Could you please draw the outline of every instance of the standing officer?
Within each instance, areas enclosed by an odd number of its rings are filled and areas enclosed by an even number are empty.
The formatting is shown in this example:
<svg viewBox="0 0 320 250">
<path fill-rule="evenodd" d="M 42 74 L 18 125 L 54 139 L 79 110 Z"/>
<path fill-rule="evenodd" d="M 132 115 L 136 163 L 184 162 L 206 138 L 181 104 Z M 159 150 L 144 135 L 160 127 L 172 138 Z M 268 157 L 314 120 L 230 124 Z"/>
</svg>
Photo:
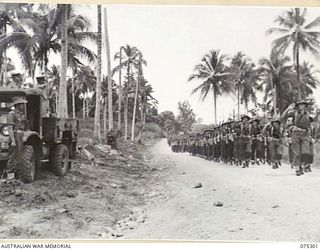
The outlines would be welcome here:
<svg viewBox="0 0 320 250">
<path fill-rule="evenodd" d="M 20 97 L 14 97 L 13 100 L 11 110 L 8 115 L 7 120 L 10 142 L 9 150 L 8 154 L 7 169 L 6 168 L 7 179 L 13 179 L 19 170 L 21 163 L 21 159 L 23 147 L 23 133 L 26 129 L 27 122 L 25 114 L 25 106 L 27 102 L 26 98 Z"/>
<path fill-rule="evenodd" d="M 310 115 L 307 109 L 309 103 L 303 100 L 296 103 L 290 104 L 288 108 L 282 113 L 281 119 L 285 121 L 289 117 L 293 117 L 293 122 L 294 126 L 292 130 L 292 136 L 291 138 L 292 142 L 293 160 L 293 164 L 295 168 L 297 177 L 304 173 L 303 172 L 302 165 L 305 165 L 306 159 L 310 153 L 310 127 L 311 129 L 310 120 Z"/>
</svg>

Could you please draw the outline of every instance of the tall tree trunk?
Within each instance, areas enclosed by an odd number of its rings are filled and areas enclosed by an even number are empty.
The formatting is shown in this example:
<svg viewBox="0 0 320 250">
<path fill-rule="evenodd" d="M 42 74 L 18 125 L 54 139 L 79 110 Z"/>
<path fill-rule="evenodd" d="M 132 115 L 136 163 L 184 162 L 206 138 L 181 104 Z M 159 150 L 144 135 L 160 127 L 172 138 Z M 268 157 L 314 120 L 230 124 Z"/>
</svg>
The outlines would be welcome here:
<svg viewBox="0 0 320 250">
<path fill-rule="evenodd" d="M 214 119 L 216 125 L 217 123 L 217 96 L 215 90 L 214 91 Z"/>
<path fill-rule="evenodd" d="M 8 62 L 7 58 L 7 54 L 6 49 L 4 49 L 3 54 L 3 63 L 4 61 L 3 68 L 3 84 L 4 82 L 6 86 L 7 84 L 7 80 L 8 78 L 7 75 L 8 77 L 7 72 L 7 62 L 8 64 L 7 60 Z"/>
<path fill-rule="evenodd" d="M 95 114 L 94 123 L 94 137 L 100 141 L 101 139 L 101 122 L 100 115 L 101 105 L 100 101 L 101 97 L 101 74 L 102 60 L 101 53 L 102 55 L 101 35 L 102 37 L 101 30 L 101 5 L 97 5 L 98 23 L 98 28 L 97 49 L 97 75 L 96 96 Z"/>
<path fill-rule="evenodd" d="M 82 118 L 85 119 L 85 104 L 86 106 L 85 102 L 85 98 L 83 98 L 82 109 Z"/>
<path fill-rule="evenodd" d="M 86 103 L 85 101 L 86 107 L 85 109 L 86 111 L 85 117 L 88 118 L 89 116 L 89 98 L 86 98 Z"/>
<path fill-rule="evenodd" d="M 135 93 L 134 102 L 133 113 L 132 122 L 131 137 L 131 141 L 134 141 L 135 135 L 135 122 L 136 114 L 137 104 L 139 88 L 140 81 L 142 76 L 141 77 L 142 65 L 142 56 L 140 52 L 139 55 L 139 67 L 137 83 Z"/>
<path fill-rule="evenodd" d="M 238 82 L 237 93 L 237 110 L 238 108 L 237 112 L 238 110 L 238 114 L 237 117 L 238 115 L 238 120 L 240 120 L 240 87 Z"/>
<path fill-rule="evenodd" d="M 274 85 L 274 103 L 275 111 L 275 115 L 278 116 L 277 101 L 277 87 L 278 86 Z"/>
<path fill-rule="evenodd" d="M 68 117 L 67 104 L 67 72 L 68 58 L 67 27 L 67 26 L 68 5 L 64 4 L 60 6 L 63 8 L 63 13 L 61 23 L 61 65 L 60 84 L 59 89 L 58 110 L 58 117 L 62 118 L 66 118 Z"/>
<path fill-rule="evenodd" d="M 7 62 L 8 64 L 7 55 L 7 50 L 6 47 L 3 51 L 3 63 L 4 61 L 3 68 L 3 84 L 4 82 L 6 86 L 8 78 L 7 75 L 8 77 L 7 72 Z M 7 24 L 5 24 L 3 28 L 4 30 L 4 34 L 8 33 L 7 32 Z"/>
<path fill-rule="evenodd" d="M 130 62 L 128 62 L 127 69 L 127 81 L 125 91 L 125 99 L 124 116 L 125 128 L 124 135 L 126 141 L 128 137 L 128 89 L 130 85 Z"/>
<path fill-rule="evenodd" d="M 107 139 L 107 105 L 108 107 L 107 100 L 109 98 L 105 97 L 104 100 L 104 104 L 103 119 L 103 123 L 104 135 L 104 139 Z"/>
<path fill-rule="evenodd" d="M 122 91 L 121 76 L 121 72 L 122 56 L 122 47 L 120 47 L 120 51 L 119 68 L 119 84 L 118 107 L 118 129 L 120 132 L 121 128 L 121 116 L 122 100 Z"/>
<path fill-rule="evenodd" d="M 298 92 L 298 97 L 300 101 L 301 99 L 302 97 L 303 99 L 301 87 L 300 77 L 300 73 L 299 58 L 299 48 L 298 46 L 296 53 L 296 70 L 297 76 Z"/>
<path fill-rule="evenodd" d="M 277 112 L 276 99 L 276 93 L 275 84 L 273 82 L 273 78 L 271 81 L 272 98 L 274 112 L 273 112 L 275 117 L 277 116 Z"/>
<path fill-rule="evenodd" d="M 128 136 L 128 93 L 126 93 L 125 100 L 124 115 L 124 120 L 125 126 L 124 130 L 125 129 L 124 133 L 125 141 L 127 140 Z M 126 92 L 128 92 L 127 90 Z"/>
<path fill-rule="evenodd" d="M 45 81 L 47 81 L 48 75 L 48 55 L 47 54 L 43 55 L 45 56 L 44 61 L 44 73 Z"/>
<path fill-rule="evenodd" d="M 72 102 L 72 118 L 75 118 L 75 73 L 76 75 L 74 68 L 72 71 L 73 76 L 72 77 L 71 84 L 72 84 L 71 88 Z"/>
<path fill-rule="evenodd" d="M 104 8 L 104 12 L 105 32 L 105 41 L 106 45 L 107 61 L 108 82 L 108 119 L 109 125 L 108 123 L 109 130 L 113 130 L 113 103 L 112 88 L 111 69 L 111 60 L 110 49 L 109 34 L 108 29 L 107 12 L 107 8 Z"/>
</svg>

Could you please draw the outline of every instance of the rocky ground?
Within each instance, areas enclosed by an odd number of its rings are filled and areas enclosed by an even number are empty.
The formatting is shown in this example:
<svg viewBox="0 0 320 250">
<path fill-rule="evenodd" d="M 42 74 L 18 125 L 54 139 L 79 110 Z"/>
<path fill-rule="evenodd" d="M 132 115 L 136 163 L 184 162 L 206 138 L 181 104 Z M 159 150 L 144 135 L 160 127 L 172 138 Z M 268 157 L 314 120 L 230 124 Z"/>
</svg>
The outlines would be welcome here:
<svg viewBox="0 0 320 250">
<path fill-rule="evenodd" d="M 112 151 L 104 145 L 87 146 L 86 150 L 94 155 L 94 159 L 89 160 L 85 154 L 79 154 L 77 160 L 68 175 L 60 179 L 44 168 L 40 173 L 33 184 L 25 184 L 19 181 L 0 182 L 0 239 L 13 238 L 85 238 L 100 238 L 105 239 L 122 237 L 125 229 L 133 229 L 140 223 L 145 223 L 145 205 L 147 200 L 152 198 L 154 194 L 151 188 L 161 175 L 163 166 L 156 166 L 152 161 L 152 155 L 148 154 L 148 148 L 153 142 L 146 145 L 120 143 L 118 151 Z"/>
<path fill-rule="evenodd" d="M 320 188 L 320 170 L 314 165 L 313 172 L 297 177 L 289 165 L 284 164 L 278 169 L 272 169 L 270 165 L 251 166 L 245 169 L 238 167 L 212 162 L 196 157 L 191 156 L 187 153 L 172 153 L 164 140 L 157 144 L 153 150 L 157 152 L 155 161 L 171 163 L 165 180 L 158 186 L 158 190 L 166 199 L 148 203 L 146 214 L 148 219 L 135 230 L 125 232 L 125 239 L 173 239 L 231 241 L 295 241 L 320 242 L 320 204 L 319 200 Z"/>
</svg>

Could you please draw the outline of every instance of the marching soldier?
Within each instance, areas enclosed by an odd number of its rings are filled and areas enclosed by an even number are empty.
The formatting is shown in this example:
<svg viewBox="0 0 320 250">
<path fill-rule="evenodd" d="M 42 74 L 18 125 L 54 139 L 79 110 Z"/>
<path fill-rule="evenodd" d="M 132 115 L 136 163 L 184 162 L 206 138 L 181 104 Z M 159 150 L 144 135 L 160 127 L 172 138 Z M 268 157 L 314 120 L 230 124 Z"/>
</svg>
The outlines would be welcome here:
<svg viewBox="0 0 320 250">
<path fill-rule="evenodd" d="M 263 142 L 262 133 L 261 135 L 262 128 L 260 124 L 260 120 L 258 118 L 254 118 L 253 120 L 252 118 L 250 129 L 250 134 L 252 142 L 252 146 L 251 159 L 252 163 L 255 164 L 260 165 L 260 160 L 262 163 L 262 159 L 264 158 L 264 146 Z"/>
<path fill-rule="evenodd" d="M 220 128 L 219 126 L 215 128 L 215 160 L 216 162 L 220 162 L 221 152 L 221 141 L 220 132 Z"/>
<path fill-rule="evenodd" d="M 293 120 L 292 117 L 290 117 L 287 119 L 286 128 L 284 132 L 284 137 L 286 141 L 286 145 L 288 146 L 288 150 L 289 162 L 291 166 L 292 170 L 294 168 L 293 165 L 293 159 L 292 142 L 291 138 L 292 134 L 293 126 L 294 125 L 292 121 Z"/>
<path fill-rule="evenodd" d="M 233 139 L 234 137 L 233 153 L 234 157 L 236 166 L 241 165 L 240 153 L 241 137 L 241 123 L 240 121 L 236 121 L 233 125 Z"/>
<path fill-rule="evenodd" d="M 282 156 L 283 154 L 282 135 L 282 131 L 281 124 L 280 120 L 275 118 L 271 122 L 270 132 L 269 136 L 270 140 L 269 142 L 270 158 L 273 170 L 274 169 L 278 168 L 281 163 Z"/>
<path fill-rule="evenodd" d="M 213 132 L 211 129 L 209 133 L 208 145 L 209 149 L 207 150 L 209 151 L 208 154 L 208 159 L 211 161 L 213 157 Z"/>
<path fill-rule="evenodd" d="M 241 160 L 243 164 L 243 168 L 249 167 L 249 163 L 251 155 L 251 146 L 250 129 L 250 125 L 249 120 L 250 122 L 250 117 L 246 115 L 243 115 L 241 118 L 241 132 L 240 151 L 240 160 Z"/>
<path fill-rule="evenodd" d="M 270 147 L 270 138 L 269 136 L 271 132 L 271 116 L 268 116 L 267 118 L 267 122 L 264 126 L 261 133 L 263 136 L 264 145 L 264 149 L 266 154 L 265 155 L 264 164 L 265 162 L 266 161 L 270 166 L 271 164 Z"/>
<path fill-rule="evenodd" d="M 227 163 L 227 156 L 228 138 L 228 134 L 227 123 L 223 123 L 225 124 L 222 124 L 220 134 L 221 132 L 221 140 L 220 144 L 221 148 L 221 160 L 225 163 Z"/>
<path fill-rule="evenodd" d="M 228 161 L 232 166 L 234 159 L 233 149 L 234 147 L 234 138 L 233 131 L 232 127 L 234 122 L 232 121 L 230 121 L 228 125 L 228 135 L 227 133 L 228 139 L 227 137 L 228 141 L 228 145 L 227 150 L 228 151 L 227 156 Z"/>
<path fill-rule="evenodd" d="M 310 131 L 311 127 L 310 120 L 310 115 L 307 109 L 309 103 L 306 101 L 299 101 L 299 102 L 291 104 L 283 113 L 281 117 L 282 120 L 286 120 L 289 117 L 293 117 L 293 121 L 294 125 L 292 132 L 292 143 L 293 159 L 293 163 L 297 177 L 304 173 L 303 172 L 302 165 L 305 165 L 307 156 L 310 154 Z"/>
<path fill-rule="evenodd" d="M 307 158 L 305 164 L 304 168 L 304 172 L 311 172 L 311 164 L 313 163 L 314 155 L 314 142 L 316 138 L 315 128 L 312 123 L 313 123 L 314 120 L 313 117 L 310 116 L 310 121 L 311 125 L 310 130 L 309 145 L 310 150 L 309 155 L 305 158 Z"/>
</svg>

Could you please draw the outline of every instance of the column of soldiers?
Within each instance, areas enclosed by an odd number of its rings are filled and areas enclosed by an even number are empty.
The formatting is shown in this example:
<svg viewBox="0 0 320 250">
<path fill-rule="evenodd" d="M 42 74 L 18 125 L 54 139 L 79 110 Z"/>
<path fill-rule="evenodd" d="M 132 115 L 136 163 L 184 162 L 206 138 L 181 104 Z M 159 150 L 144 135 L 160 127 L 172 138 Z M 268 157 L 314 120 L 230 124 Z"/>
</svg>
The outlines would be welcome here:
<svg viewBox="0 0 320 250">
<path fill-rule="evenodd" d="M 309 103 L 305 101 L 301 101 L 289 106 L 279 118 L 266 117 L 264 120 L 257 117 L 252 118 L 247 115 L 243 115 L 239 121 L 235 121 L 231 120 L 213 128 L 198 134 L 192 135 L 171 136 L 168 140 L 169 145 L 171 145 L 173 152 L 188 152 L 193 156 L 197 156 L 210 161 L 219 162 L 231 165 L 240 166 L 247 169 L 250 165 L 270 164 L 274 170 L 280 167 L 284 149 L 284 145 L 288 146 L 289 161 L 297 176 L 299 176 L 307 172 L 311 172 L 311 165 L 313 161 L 314 152 L 313 145 L 315 137 L 315 131 L 312 127 L 312 119 L 307 109 Z"/>
</svg>

